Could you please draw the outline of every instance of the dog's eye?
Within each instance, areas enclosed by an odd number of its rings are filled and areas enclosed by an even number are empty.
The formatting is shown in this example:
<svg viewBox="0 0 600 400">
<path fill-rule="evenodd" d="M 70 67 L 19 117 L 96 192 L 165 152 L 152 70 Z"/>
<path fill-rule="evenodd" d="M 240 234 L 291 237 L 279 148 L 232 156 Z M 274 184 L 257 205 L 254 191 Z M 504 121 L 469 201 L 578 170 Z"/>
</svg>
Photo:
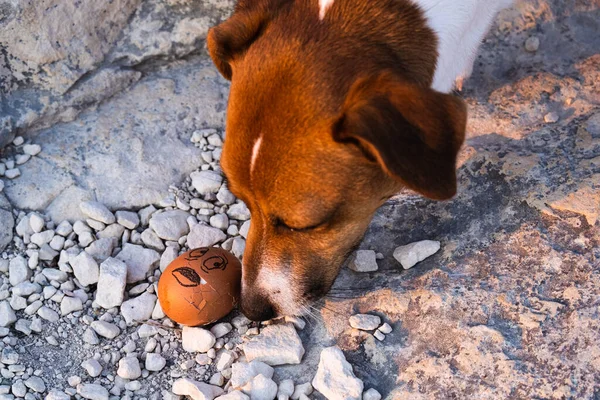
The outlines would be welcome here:
<svg viewBox="0 0 600 400">
<path fill-rule="evenodd" d="M 276 217 L 275 219 L 274 217 L 274 223 L 275 227 L 276 227 L 288 230 L 292 232 L 303 232 L 312 230 L 317 228 L 321 226 L 322 225 L 321 223 L 314 225 L 306 227 L 298 228 L 300 227 L 293 227 L 287 224 L 280 218 Z"/>
</svg>

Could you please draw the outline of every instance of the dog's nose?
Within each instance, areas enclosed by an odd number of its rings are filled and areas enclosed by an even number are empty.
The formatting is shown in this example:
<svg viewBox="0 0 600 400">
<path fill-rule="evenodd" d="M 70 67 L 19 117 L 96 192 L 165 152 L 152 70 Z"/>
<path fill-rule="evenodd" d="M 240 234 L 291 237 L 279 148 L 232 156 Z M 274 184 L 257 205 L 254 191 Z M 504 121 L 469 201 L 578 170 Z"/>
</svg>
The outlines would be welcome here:
<svg viewBox="0 0 600 400">
<path fill-rule="evenodd" d="M 276 313 L 273 306 L 267 299 L 260 296 L 242 296 L 241 308 L 244 315 L 248 318 L 253 321 L 266 321 L 272 319 L 276 316 Z"/>
</svg>

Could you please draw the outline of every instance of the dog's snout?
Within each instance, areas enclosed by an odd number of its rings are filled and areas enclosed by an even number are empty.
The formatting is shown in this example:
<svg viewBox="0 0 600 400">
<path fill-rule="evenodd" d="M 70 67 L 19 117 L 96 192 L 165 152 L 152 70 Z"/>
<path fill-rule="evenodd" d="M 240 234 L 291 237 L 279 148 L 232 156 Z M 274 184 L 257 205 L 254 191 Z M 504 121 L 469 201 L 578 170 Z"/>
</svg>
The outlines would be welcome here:
<svg viewBox="0 0 600 400">
<path fill-rule="evenodd" d="M 256 321 L 264 321 L 272 319 L 276 316 L 275 310 L 268 298 L 260 295 L 250 294 L 242 295 L 241 308 L 245 316 L 251 320 Z"/>
</svg>

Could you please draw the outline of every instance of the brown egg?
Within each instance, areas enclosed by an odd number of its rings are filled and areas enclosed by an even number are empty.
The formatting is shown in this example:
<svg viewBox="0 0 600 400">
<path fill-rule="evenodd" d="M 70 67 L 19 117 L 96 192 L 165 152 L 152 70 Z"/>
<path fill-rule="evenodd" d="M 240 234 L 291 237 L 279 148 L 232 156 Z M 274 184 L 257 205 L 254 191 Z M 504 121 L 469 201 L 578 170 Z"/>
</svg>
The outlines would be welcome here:
<svg viewBox="0 0 600 400">
<path fill-rule="evenodd" d="M 170 264 L 161 275 L 158 285 L 158 296 L 162 309 L 169 318 L 181 324 L 191 326 L 204 325 L 218 320 L 227 315 L 234 307 L 239 297 L 241 276 L 241 263 L 232 253 L 219 248 L 208 248 L 204 247 L 189 251 L 181 255 Z"/>
</svg>

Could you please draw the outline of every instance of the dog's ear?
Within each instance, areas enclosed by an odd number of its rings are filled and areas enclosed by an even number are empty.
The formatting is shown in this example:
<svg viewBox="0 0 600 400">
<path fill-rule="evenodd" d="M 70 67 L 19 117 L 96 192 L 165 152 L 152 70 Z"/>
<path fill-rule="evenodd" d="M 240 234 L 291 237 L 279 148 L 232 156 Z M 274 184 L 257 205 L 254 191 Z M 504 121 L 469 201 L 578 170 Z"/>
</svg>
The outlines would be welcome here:
<svg viewBox="0 0 600 400">
<path fill-rule="evenodd" d="M 334 139 L 340 142 L 353 143 L 359 146 L 368 158 L 380 165 L 386 173 L 410 188 L 429 198 L 441 200 L 451 198 L 456 192 L 456 156 L 464 140 L 466 124 L 466 106 L 462 100 L 454 96 L 437 92 L 431 89 L 402 81 L 388 71 L 377 76 L 361 79 L 354 84 L 349 92 L 341 114 L 333 128 Z"/>
<path fill-rule="evenodd" d="M 255 0 L 251 1 L 242 1 L 238 2 L 235 11 L 231 17 L 217 26 L 210 29 L 207 38 L 207 46 L 211 57 L 217 68 L 226 79 L 231 80 L 232 76 L 232 69 L 230 63 L 235 57 L 241 55 L 261 34 L 270 19 L 276 5 L 270 4 L 277 1 L 271 0 Z"/>
</svg>

